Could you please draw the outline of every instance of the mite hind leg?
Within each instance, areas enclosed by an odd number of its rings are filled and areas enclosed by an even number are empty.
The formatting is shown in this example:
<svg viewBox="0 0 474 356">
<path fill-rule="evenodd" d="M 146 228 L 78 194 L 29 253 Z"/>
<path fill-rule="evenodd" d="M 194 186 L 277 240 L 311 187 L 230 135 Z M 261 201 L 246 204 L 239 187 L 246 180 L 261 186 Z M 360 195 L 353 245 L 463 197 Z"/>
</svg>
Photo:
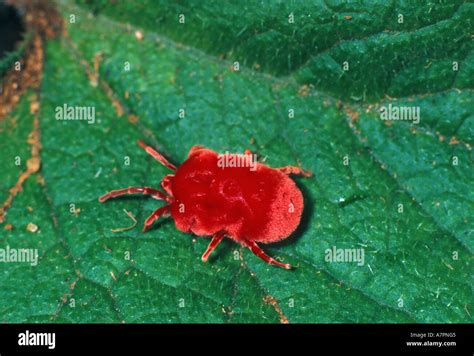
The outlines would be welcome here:
<svg viewBox="0 0 474 356">
<path fill-rule="evenodd" d="M 206 262 L 209 256 L 212 252 L 223 239 L 225 235 L 225 233 L 221 231 L 214 235 L 211 241 L 206 250 L 202 256 L 202 258 L 201 258 L 203 262 Z"/>
<path fill-rule="evenodd" d="M 290 269 L 293 267 L 289 264 L 285 264 L 280 262 L 269 256 L 259 247 L 255 241 L 247 241 L 246 244 L 249 249 L 257 256 L 269 264 L 278 266 L 286 269 Z"/>
<path fill-rule="evenodd" d="M 312 176 L 312 173 L 308 171 L 306 171 L 299 167 L 295 166 L 284 166 L 286 167 L 275 168 L 285 174 L 289 175 L 290 174 L 301 175 L 305 177 L 309 177 Z"/>
</svg>

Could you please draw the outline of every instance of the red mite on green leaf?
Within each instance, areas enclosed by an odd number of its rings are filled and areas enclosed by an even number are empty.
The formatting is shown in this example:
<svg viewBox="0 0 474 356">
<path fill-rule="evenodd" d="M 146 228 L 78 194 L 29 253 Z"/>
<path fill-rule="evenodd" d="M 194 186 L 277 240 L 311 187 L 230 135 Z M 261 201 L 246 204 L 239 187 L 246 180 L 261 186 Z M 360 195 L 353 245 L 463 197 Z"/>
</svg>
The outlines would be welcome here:
<svg viewBox="0 0 474 356">
<path fill-rule="evenodd" d="M 256 243 L 273 243 L 287 238 L 299 225 L 304 205 L 302 193 L 288 174 L 302 175 L 307 177 L 312 174 L 294 166 L 287 166 L 279 168 L 272 168 L 256 161 L 250 166 L 232 164 L 226 165 L 222 161 L 229 162 L 250 162 L 250 151 L 246 151 L 244 155 L 227 153 L 222 155 L 201 146 L 194 146 L 190 149 L 187 160 L 177 168 L 168 161 L 165 157 L 142 141 L 138 141 L 139 145 L 159 162 L 174 172 L 165 176 L 160 183 L 163 191 L 149 187 L 132 187 L 110 191 L 99 198 L 100 202 L 124 195 L 137 193 L 151 196 L 156 199 L 166 201 L 168 204 L 155 210 L 145 221 L 143 231 L 147 231 L 157 219 L 163 216 L 172 216 L 178 230 L 200 236 L 213 236 L 207 249 L 202 256 L 202 261 L 206 262 L 210 254 L 222 240 L 226 236 L 248 248 L 256 255 L 266 262 L 289 270 L 292 265 L 282 263 L 267 255 Z"/>
</svg>

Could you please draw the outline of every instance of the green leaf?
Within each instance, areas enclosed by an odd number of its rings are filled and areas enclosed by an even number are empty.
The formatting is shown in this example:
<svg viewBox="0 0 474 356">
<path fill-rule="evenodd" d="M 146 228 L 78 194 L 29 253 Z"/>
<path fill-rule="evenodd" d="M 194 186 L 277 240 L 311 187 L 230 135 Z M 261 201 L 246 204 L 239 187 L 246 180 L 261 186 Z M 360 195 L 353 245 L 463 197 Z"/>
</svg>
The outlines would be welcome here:
<svg viewBox="0 0 474 356">
<path fill-rule="evenodd" d="M 460 0 L 446 2 L 425 0 L 415 2 L 374 0 L 353 2 L 334 0 L 321 0 L 309 2 L 285 1 L 271 1 L 262 6 L 261 2 L 250 0 L 244 4 L 227 2 L 224 7 L 221 3 L 190 0 L 177 2 L 170 0 L 143 0 L 138 2 L 123 2 L 110 7 L 103 1 L 76 0 L 90 5 L 94 11 L 168 36 L 174 40 L 202 49 L 209 53 L 281 76 L 296 72 L 295 77 L 300 83 L 311 84 L 338 97 L 349 98 L 379 98 L 387 94 L 391 96 L 402 96 L 440 91 L 455 88 L 472 88 L 474 78 L 472 34 L 474 30 L 474 3 Z M 460 69 L 456 72 L 452 70 L 453 62 L 458 62 Z M 184 16 L 184 24 L 178 21 L 180 15 Z M 349 70 L 342 69 L 346 61 Z"/>
<path fill-rule="evenodd" d="M 45 64 L 40 91 L 41 171 L 30 175 L 14 198 L 0 232 L 0 248 L 38 248 L 40 258 L 37 266 L 21 263 L 0 264 L 0 318 L 7 322 L 287 322 L 426 322 L 472 322 L 472 269 L 474 193 L 472 188 L 474 159 L 472 149 L 474 128 L 472 84 L 473 54 L 470 40 L 472 4 L 463 2 L 416 7 L 398 1 L 371 6 L 332 1 L 309 5 L 273 2 L 267 8 L 249 0 L 245 5 L 219 4 L 185 1 L 178 5 L 164 1 L 121 2 L 87 1 L 82 7 L 65 0 L 58 5 L 67 23 L 67 34 L 46 43 Z M 271 254 L 298 267 L 289 271 L 268 265 L 230 240 L 221 244 L 206 265 L 199 259 L 210 240 L 179 232 L 172 221 L 164 219 L 146 234 L 140 231 L 145 218 L 163 203 L 140 197 L 113 200 L 101 205 L 96 199 L 108 190 L 136 185 L 157 186 L 167 171 L 136 145 L 137 138 L 149 142 L 177 164 L 184 161 L 191 146 L 201 144 L 220 152 L 252 149 L 274 167 L 299 164 L 315 174 L 310 178 L 294 178 L 306 198 L 304 215 L 299 229 L 284 242 L 263 247 Z M 0 202 L 5 201 L 30 155 L 28 136 L 34 126 L 34 115 L 29 112 L 30 91 L 0 124 L 1 179 Z M 380 120 L 380 107 L 391 105 L 420 107 L 420 123 Z M 95 107 L 95 122 L 56 120 L 56 108 L 64 104 Z M 364 262 L 327 262 L 328 249 L 363 249 Z M 342 75 L 340 61 L 346 57 L 358 64 Z M 134 224 L 124 210 L 135 215 L 138 226 L 118 232 L 110 231 Z M 404 13 L 404 28 L 398 28 L 397 13 Z M 460 61 L 459 73 L 452 73 L 452 61 Z M 32 222 L 40 229 L 31 233 L 25 227 Z M 232 70 L 235 59 L 240 62 L 240 71 Z M 290 12 L 295 15 L 295 24 L 287 22 Z M 15 156 L 23 158 L 21 166 L 15 166 Z M 185 24 L 178 23 L 179 14 L 185 14 Z"/>
</svg>

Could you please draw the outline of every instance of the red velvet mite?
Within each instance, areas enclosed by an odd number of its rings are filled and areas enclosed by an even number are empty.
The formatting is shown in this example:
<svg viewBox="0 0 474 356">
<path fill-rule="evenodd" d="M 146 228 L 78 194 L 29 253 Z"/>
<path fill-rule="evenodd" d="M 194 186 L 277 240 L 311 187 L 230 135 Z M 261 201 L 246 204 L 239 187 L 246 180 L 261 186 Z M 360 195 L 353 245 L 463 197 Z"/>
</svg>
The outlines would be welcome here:
<svg viewBox="0 0 474 356">
<path fill-rule="evenodd" d="M 165 200 L 168 204 L 155 210 L 145 221 L 143 231 L 148 230 L 156 220 L 163 216 L 171 215 L 178 230 L 200 236 L 213 236 L 207 249 L 202 256 L 202 261 L 206 262 L 210 254 L 222 240 L 226 236 L 246 247 L 267 263 L 289 269 L 292 265 L 282 263 L 265 254 L 257 243 L 273 243 L 287 238 L 299 224 L 304 205 L 302 193 L 288 175 L 293 174 L 308 176 L 312 175 L 296 166 L 287 166 L 279 168 L 272 168 L 253 160 L 250 151 L 246 150 L 244 154 L 219 154 L 201 146 L 192 146 L 185 162 L 177 168 L 162 155 L 142 141 L 138 141 L 139 145 L 159 162 L 174 172 L 165 176 L 160 183 L 163 191 L 149 187 L 130 187 L 109 192 L 99 198 L 100 202 L 124 195 L 138 193 L 151 196 L 156 199 Z"/>
</svg>

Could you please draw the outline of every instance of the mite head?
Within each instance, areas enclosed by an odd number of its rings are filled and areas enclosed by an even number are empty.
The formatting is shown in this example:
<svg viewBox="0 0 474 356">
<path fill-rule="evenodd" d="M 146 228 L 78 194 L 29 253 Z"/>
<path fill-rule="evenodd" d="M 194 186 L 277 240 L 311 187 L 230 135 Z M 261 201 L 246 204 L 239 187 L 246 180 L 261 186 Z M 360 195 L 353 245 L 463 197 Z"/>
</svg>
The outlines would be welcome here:
<svg viewBox="0 0 474 356">
<path fill-rule="evenodd" d="M 176 192 L 178 200 L 187 200 L 188 197 L 197 199 L 207 197 L 216 178 L 217 164 L 217 157 L 216 153 L 210 150 L 198 147 L 191 152 L 190 153 L 187 160 L 181 165 L 176 173 L 176 176 L 173 178 L 174 186 L 179 186 L 179 192 Z"/>
</svg>

